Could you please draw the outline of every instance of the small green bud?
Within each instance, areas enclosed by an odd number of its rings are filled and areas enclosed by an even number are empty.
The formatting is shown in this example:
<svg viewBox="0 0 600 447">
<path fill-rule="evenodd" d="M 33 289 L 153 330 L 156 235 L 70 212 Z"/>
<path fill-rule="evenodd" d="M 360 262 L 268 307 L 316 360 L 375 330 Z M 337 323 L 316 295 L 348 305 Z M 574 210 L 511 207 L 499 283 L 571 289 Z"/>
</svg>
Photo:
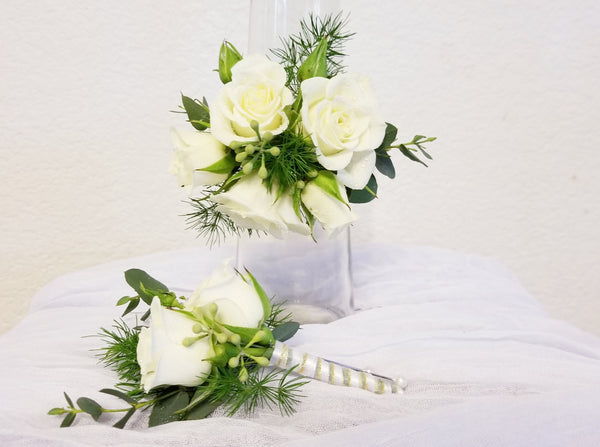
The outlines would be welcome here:
<svg viewBox="0 0 600 447">
<path fill-rule="evenodd" d="M 241 381 L 239 382 L 245 383 L 248 379 L 249 375 L 247 370 L 244 366 L 240 371 L 238 378 Z"/>
<path fill-rule="evenodd" d="M 274 135 L 270 132 L 268 131 L 263 134 L 262 139 L 264 142 L 268 143 L 272 140 L 273 136 Z"/>
<path fill-rule="evenodd" d="M 318 175 L 318 171 L 313 169 L 308 172 L 307 175 L 310 178 L 316 178 Z"/>
<path fill-rule="evenodd" d="M 229 336 L 229 340 L 232 344 L 237 345 L 238 345 L 238 347 L 241 342 L 241 338 L 239 334 L 234 333 Z"/>
<path fill-rule="evenodd" d="M 223 344 L 227 342 L 228 338 L 227 334 L 223 333 L 217 333 L 216 336 L 217 341 L 219 344 Z"/>
<path fill-rule="evenodd" d="M 231 368 L 235 368 L 239 366 L 239 357 L 231 357 L 228 361 L 228 366 Z"/>
<path fill-rule="evenodd" d="M 250 127 L 254 130 L 256 134 L 260 137 L 259 130 L 259 124 L 256 120 L 252 120 L 250 123 Z"/>
<path fill-rule="evenodd" d="M 298 182 L 297 180 L 296 187 L 299 189 L 304 189 L 304 188 L 306 185 L 304 181 L 300 180 Z"/>
<path fill-rule="evenodd" d="M 256 150 L 256 147 L 254 145 L 250 144 L 249 144 L 245 147 L 245 151 L 248 155 L 252 155 Z"/>
<path fill-rule="evenodd" d="M 198 334 L 202 332 L 204 332 L 204 327 L 201 323 L 197 323 L 193 325 L 192 329 L 194 333 Z"/>
<path fill-rule="evenodd" d="M 232 75 L 231 70 L 234 65 L 242 59 L 241 55 L 238 51 L 230 42 L 224 41 L 221 46 L 219 54 L 219 67 L 218 69 L 220 80 L 225 84 L 232 80 Z"/>
<path fill-rule="evenodd" d="M 209 314 L 213 317 L 216 316 L 216 315 L 218 311 L 218 305 L 215 303 L 213 302 L 208 305 L 208 310 Z"/>
<path fill-rule="evenodd" d="M 274 146 L 269 149 L 270 154 L 276 157 L 280 154 L 280 148 L 276 146 Z"/>
<path fill-rule="evenodd" d="M 243 173 L 247 175 L 251 173 L 253 170 L 253 161 L 251 160 L 249 161 L 243 165 L 242 170 Z"/>
<path fill-rule="evenodd" d="M 268 358 L 260 356 L 262 357 L 253 357 L 253 360 L 260 366 L 264 367 L 268 366 L 270 362 Z"/>
<path fill-rule="evenodd" d="M 236 153 L 235 160 L 237 162 L 241 162 L 245 160 L 248 155 L 248 153 L 246 152 L 241 152 L 237 154 Z"/>
<path fill-rule="evenodd" d="M 184 347 L 189 347 L 199 340 L 199 337 L 187 337 L 183 339 L 182 343 Z"/>
<path fill-rule="evenodd" d="M 238 149 L 243 146 L 242 142 L 236 141 L 234 141 L 230 143 L 229 147 L 234 150 Z"/>
<path fill-rule="evenodd" d="M 225 346 L 219 344 L 214 346 L 214 352 L 216 357 L 219 357 L 225 354 L 226 353 L 226 349 Z"/>
<path fill-rule="evenodd" d="M 263 165 L 262 164 L 258 171 L 258 174 L 259 178 L 264 179 L 268 176 L 268 172 L 265 166 Z"/>
</svg>

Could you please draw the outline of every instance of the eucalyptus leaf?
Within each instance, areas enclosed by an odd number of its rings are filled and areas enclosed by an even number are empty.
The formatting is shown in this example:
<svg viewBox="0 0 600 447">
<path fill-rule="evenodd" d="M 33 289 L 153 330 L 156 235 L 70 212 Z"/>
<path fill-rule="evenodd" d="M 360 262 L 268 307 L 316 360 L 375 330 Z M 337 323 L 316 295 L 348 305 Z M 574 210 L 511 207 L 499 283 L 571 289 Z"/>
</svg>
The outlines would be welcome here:
<svg viewBox="0 0 600 447">
<path fill-rule="evenodd" d="M 169 292 L 168 288 L 163 284 L 149 275 L 145 271 L 138 269 L 130 269 L 125 272 L 126 282 L 137 292 L 140 297 L 146 304 L 150 305 L 153 297 L 156 296 L 152 293 L 147 292 L 149 291 L 158 292 Z"/>
<path fill-rule="evenodd" d="M 100 392 L 114 396 L 119 398 L 123 400 L 128 403 L 133 405 L 137 403 L 137 401 L 130 396 L 120 390 L 112 389 L 104 388 L 106 389 L 101 389 Z"/>
<path fill-rule="evenodd" d="M 203 419 L 210 415 L 213 411 L 221 405 L 221 403 L 217 401 L 206 400 L 196 405 L 195 405 L 193 409 L 185 414 L 184 419 L 187 420 L 196 420 Z"/>
<path fill-rule="evenodd" d="M 121 429 L 124 428 L 124 427 L 133 414 L 135 413 L 136 409 L 135 407 L 131 407 L 121 419 L 114 424 L 113 423 L 113 427 Z"/>
<path fill-rule="evenodd" d="M 64 394 L 63 392 L 65 398 L 67 402 L 70 407 L 74 407 L 73 401 L 71 399 L 67 394 L 65 391 Z"/>
<path fill-rule="evenodd" d="M 380 149 L 384 150 L 393 144 L 393 143 L 396 139 L 398 130 L 393 124 L 389 123 L 386 122 L 386 128 L 383 140 L 378 149 Z"/>
<path fill-rule="evenodd" d="M 129 302 L 137 297 L 133 297 L 125 296 L 118 300 L 116 305 L 119 306 Z"/>
<path fill-rule="evenodd" d="M 293 337 L 300 327 L 299 323 L 293 321 L 289 321 L 272 329 L 272 333 L 274 337 L 277 341 L 283 342 Z"/>
<path fill-rule="evenodd" d="M 95 401 L 86 397 L 82 397 L 77 400 L 77 403 L 81 410 L 91 415 L 94 420 L 98 420 L 102 413 L 102 407 Z"/>
<path fill-rule="evenodd" d="M 60 426 L 61 427 L 69 427 L 73 422 L 76 416 L 76 413 L 68 413 L 63 420 Z"/>
<path fill-rule="evenodd" d="M 384 175 L 392 179 L 395 178 L 395 168 L 391 159 L 387 151 L 376 150 L 376 163 L 375 165 L 378 171 Z"/>
<path fill-rule="evenodd" d="M 153 408 L 149 418 L 149 426 L 151 427 L 181 420 L 182 416 L 176 412 L 187 406 L 189 402 L 189 397 L 187 392 L 183 391 L 179 391 L 173 395 L 157 402 Z"/>
<path fill-rule="evenodd" d="M 198 387 L 195 393 L 190 401 L 188 405 L 181 409 L 176 412 L 178 414 L 186 412 L 189 412 L 206 400 L 214 392 L 214 387 L 208 386 L 204 386 L 202 387 Z"/>
<path fill-rule="evenodd" d="M 427 166 L 424 162 L 419 159 L 414 153 L 403 144 L 399 145 L 399 149 L 403 155 L 404 155 L 411 160 L 422 164 L 425 166 Z"/>
<path fill-rule="evenodd" d="M 188 118 L 193 127 L 200 131 L 207 129 L 207 126 L 203 123 L 210 124 L 210 115 L 209 110 L 207 105 L 190 98 L 182 94 L 182 100 L 183 106 L 188 116 Z"/>
<path fill-rule="evenodd" d="M 48 411 L 47 415 L 61 415 L 68 411 L 63 408 L 61 408 L 55 407 Z"/>
<path fill-rule="evenodd" d="M 139 305 L 140 299 L 138 298 L 136 299 L 132 299 L 129 303 L 122 315 L 123 316 L 127 315 L 128 314 L 134 310 Z"/>
<path fill-rule="evenodd" d="M 351 203 L 367 203 L 376 198 L 376 195 L 378 187 L 376 179 L 372 174 L 366 186 L 361 190 L 349 190 L 348 196 Z"/>
</svg>

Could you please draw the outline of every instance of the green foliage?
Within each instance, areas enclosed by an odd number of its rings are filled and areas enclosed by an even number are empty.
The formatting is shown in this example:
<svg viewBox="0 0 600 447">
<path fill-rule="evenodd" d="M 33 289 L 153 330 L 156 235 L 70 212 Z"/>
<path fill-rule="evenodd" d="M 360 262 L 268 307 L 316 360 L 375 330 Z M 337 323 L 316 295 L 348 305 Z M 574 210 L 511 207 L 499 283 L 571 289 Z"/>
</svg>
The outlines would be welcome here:
<svg viewBox="0 0 600 447">
<path fill-rule="evenodd" d="M 297 74 L 304 61 L 315 51 L 322 40 L 327 40 L 326 58 L 327 64 L 327 77 L 330 78 L 342 72 L 345 68 L 342 61 L 345 55 L 344 50 L 346 42 L 355 34 L 347 32 L 345 28 L 348 22 L 348 17 L 343 18 L 341 14 L 329 15 L 323 18 L 312 15 L 306 20 L 302 20 L 300 24 L 300 31 L 296 34 L 282 40 L 283 48 L 270 50 L 279 59 L 287 74 L 287 85 L 297 96 L 299 89 L 300 81 Z"/>
<path fill-rule="evenodd" d="M 103 347 L 98 349 L 98 353 L 99 361 L 109 368 L 116 372 L 119 378 L 118 386 L 126 389 L 133 394 L 138 394 L 142 393 L 139 383 L 141 378 L 139 365 L 137 362 L 137 353 L 136 351 L 139 338 L 139 332 L 134 328 L 130 328 L 126 323 L 122 321 L 115 321 L 111 329 L 101 328 L 98 336 L 106 343 Z"/>
<path fill-rule="evenodd" d="M 377 190 L 378 188 L 377 181 L 374 175 L 371 176 L 366 186 L 361 190 L 356 190 L 348 189 L 348 198 L 351 203 L 366 203 L 372 200 L 377 197 Z"/>
<path fill-rule="evenodd" d="M 191 123 L 193 127 L 200 131 L 206 130 L 210 125 L 210 116 L 209 107 L 206 98 L 203 98 L 202 102 L 183 95 L 181 95 L 183 107 L 188 117 L 189 122 Z"/>
<path fill-rule="evenodd" d="M 295 186 L 298 181 L 303 181 L 308 177 L 310 172 L 320 169 L 317 159 L 315 148 L 310 138 L 294 132 L 288 129 L 280 135 L 276 136 L 271 143 L 272 146 L 276 146 L 280 148 L 280 152 L 278 156 L 267 156 L 265 159 L 265 166 L 268 172 L 266 180 L 269 189 L 276 183 L 282 191 Z"/>
</svg>

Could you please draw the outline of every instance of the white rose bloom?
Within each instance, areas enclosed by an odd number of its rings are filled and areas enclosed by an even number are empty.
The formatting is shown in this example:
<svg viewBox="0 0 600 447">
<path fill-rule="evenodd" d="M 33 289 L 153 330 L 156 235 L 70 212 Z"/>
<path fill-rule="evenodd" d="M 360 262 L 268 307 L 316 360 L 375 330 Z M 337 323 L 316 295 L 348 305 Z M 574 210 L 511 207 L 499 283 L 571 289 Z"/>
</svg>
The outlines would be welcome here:
<svg viewBox="0 0 600 447">
<path fill-rule="evenodd" d="M 363 189 L 375 168 L 375 149 L 382 143 L 385 133 L 386 125 L 377 112 L 368 78 L 354 74 L 340 74 L 330 79 L 319 77 L 310 78 L 301 83 L 303 102 L 301 113 L 303 125 L 317 147 L 318 162 L 326 169 L 338 172 L 339 179 L 347 186 L 353 189 Z"/>
<path fill-rule="evenodd" d="M 308 225 L 300 220 L 293 209 L 293 198 L 288 194 L 284 193 L 278 198 L 275 186 L 270 192 L 257 174 L 251 174 L 243 177 L 227 191 L 212 196 L 211 200 L 219 204 L 218 210 L 228 215 L 239 227 L 252 229 L 266 232 L 278 238 L 283 238 L 289 231 L 305 235 L 311 234 Z"/>
<path fill-rule="evenodd" d="M 252 142 L 257 140 L 256 134 L 250 125 L 252 121 L 257 121 L 261 133 L 268 131 L 274 135 L 280 134 L 288 127 L 289 121 L 284 108 L 294 102 L 293 93 L 285 86 L 286 80 L 286 74 L 282 66 L 270 60 L 264 55 L 248 55 L 232 67 L 232 81 L 224 85 L 219 92 L 215 101 L 210 108 L 211 131 L 218 140 L 229 147 L 233 141 L 244 142 Z"/>
<path fill-rule="evenodd" d="M 248 283 L 228 264 L 224 264 L 220 269 L 216 271 L 193 292 L 185 304 L 185 308 L 191 310 L 195 307 L 199 307 L 214 303 L 218 305 L 217 320 L 228 325 L 253 328 L 258 326 L 264 318 L 264 312 L 261 301 L 252 283 Z"/>
<path fill-rule="evenodd" d="M 308 209 L 321 224 L 324 230 L 330 234 L 335 234 L 356 220 L 357 216 L 355 215 L 347 204 L 348 200 L 345 188 L 341 182 L 338 183 L 339 194 L 344 201 L 343 202 L 326 191 L 319 186 L 313 181 L 307 183 L 301 194 L 301 200 Z"/>
<path fill-rule="evenodd" d="M 228 174 L 219 174 L 200 170 L 211 166 L 228 156 L 227 148 L 209 133 L 190 129 L 173 129 L 171 131 L 172 140 L 176 149 L 169 170 L 170 173 L 176 175 L 181 186 L 189 186 L 212 185 L 221 183 L 228 178 Z"/>
<path fill-rule="evenodd" d="M 141 330 L 137 347 L 137 359 L 141 369 L 141 384 L 146 392 L 159 385 L 171 385 L 194 386 L 200 385 L 211 371 L 211 363 L 203 360 L 212 356 L 210 345 L 207 339 L 202 339 L 187 347 L 182 344 L 184 338 L 197 336 L 192 329 L 195 321 L 173 310 L 168 309 L 162 306 L 159 299 L 155 297 L 151 305 L 151 320 L 150 327 L 146 327 Z"/>
</svg>

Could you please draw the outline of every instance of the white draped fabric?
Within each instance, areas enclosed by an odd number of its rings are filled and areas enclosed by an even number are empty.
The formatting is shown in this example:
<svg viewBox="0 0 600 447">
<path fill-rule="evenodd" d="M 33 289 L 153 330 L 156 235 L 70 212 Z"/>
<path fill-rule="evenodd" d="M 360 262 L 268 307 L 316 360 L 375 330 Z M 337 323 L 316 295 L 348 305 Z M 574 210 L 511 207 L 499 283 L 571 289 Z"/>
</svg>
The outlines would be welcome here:
<svg viewBox="0 0 600 447">
<path fill-rule="evenodd" d="M 305 325 L 289 345 L 320 356 L 394 377 L 401 376 L 409 383 L 405 393 L 381 395 L 313 381 L 304 388 L 305 396 L 294 417 L 281 416 L 277 410 L 264 409 L 251 416 L 224 417 L 218 413 L 205 420 L 181 422 L 147 429 L 147 412 L 135 414 L 125 430 L 111 428 L 112 416 L 101 416 L 109 423 L 97 424 L 85 415 L 78 417 L 72 428 L 59 428 L 61 418 L 45 414 L 50 408 L 64 405 L 63 390 L 73 398 L 89 396 L 108 406 L 120 406 L 120 401 L 96 391 L 115 384 L 114 374 L 97 364 L 93 349 L 102 345 L 98 337 L 82 337 L 109 325 L 121 314 L 115 300 L 131 292 L 123 278 L 124 269 L 142 268 L 180 294 L 187 294 L 225 258 L 235 253 L 230 246 L 211 251 L 202 248 L 155 254 L 106 264 L 58 278 L 36 294 L 27 317 L 0 338 L 0 445 L 5 446 L 271 446 L 575 446 L 600 446 L 600 339 L 550 317 L 507 270 L 493 260 L 431 248 L 368 245 L 353 248 L 355 299 L 361 311 L 327 325 Z"/>
</svg>

